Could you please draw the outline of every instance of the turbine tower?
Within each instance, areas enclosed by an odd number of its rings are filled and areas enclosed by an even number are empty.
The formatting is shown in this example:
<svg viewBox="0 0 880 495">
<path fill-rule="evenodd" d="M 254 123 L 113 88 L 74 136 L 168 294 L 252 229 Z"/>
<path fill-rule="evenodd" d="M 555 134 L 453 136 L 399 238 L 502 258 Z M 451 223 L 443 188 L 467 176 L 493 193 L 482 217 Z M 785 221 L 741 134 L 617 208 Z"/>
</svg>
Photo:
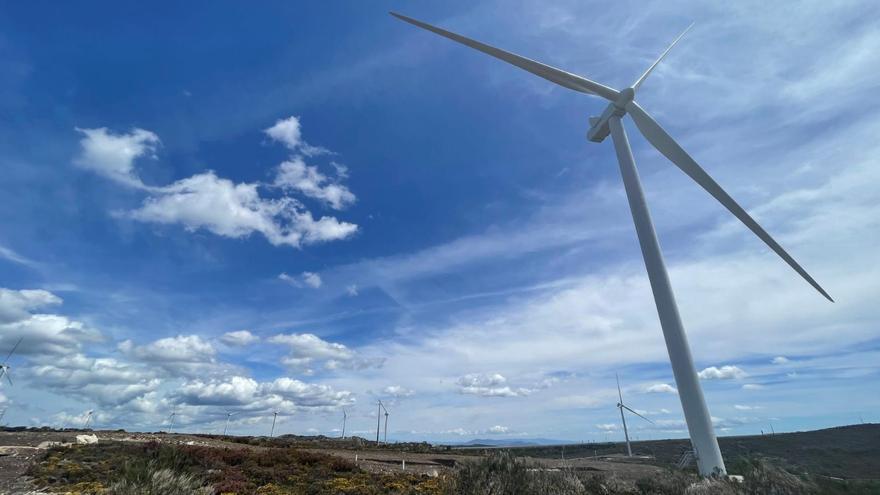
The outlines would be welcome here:
<svg viewBox="0 0 880 495">
<path fill-rule="evenodd" d="M 83 424 L 83 428 L 84 430 L 88 428 L 90 422 L 93 415 L 93 410 L 88 410 L 90 411 L 87 411 L 85 419 Z"/>
<path fill-rule="evenodd" d="M 387 430 L 389 413 L 388 412 L 384 405 L 383 404 L 382 408 L 384 411 L 385 420 L 384 425 L 383 443 L 387 444 Z"/>
<path fill-rule="evenodd" d="M 613 141 L 624 185 L 648 275 L 690 436 L 694 448 L 699 470 L 702 475 L 727 474 L 712 425 L 711 419 L 697 375 L 689 345 L 678 311 L 670 282 L 625 131 L 621 119 L 628 114 L 646 139 L 662 154 L 724 206 L 829 301 L 833 301 L 826 291 L 737 203 L 721 187 L 634 99 L 636 91 L 665 56 L 684 34 L 679 35 L 651 66 L 629 87 L 619 91 L 582 77 L 488 45 L 402 15 L 391 12 L 397 18 L 497 58 L 566 88 L 585 94 L 598 96 L 610 102 L 601 115 L 590 119 L 590 127 L 587 136 L 590 141 L 601 142 L 610 134 Z"/>
<path fill-rule="evenodd" d="M 379 440 L 382 411 L 384 407 L 380 399 L 378 402 L 377 423 L 376 444 L 379 445 Z"/>
<path fill-rule="evenodd" d="M 174 419 L 176 415 L 176 411 L 172 411 L 172 412 L 169 416 L 170 425 L 169 428 L 169 434 L 173 434 Z"/>
<path fill-rule="evenodd" d="M 24 337 L 20 337 L 19 339 L 10 351 L 2 363 L 0 363 L 0 382 L 4 376 L 5 376 L 10 385 L 13 385 L 10 374 L 11 367 L 8 363 L 10 359 L 22 341 Z"/>
<path fill-rule="evenodd" d="M 347 418 L 347 413 L 344 407 L 343 410 L 343 425 L 341 438 L 344 439 L 345 437 L 345 433 Z"/>
<path fill-rule="evenodd" d="M 231 416 L 235 414 L 235 412 L 227 412 L 226 415 L 226 419 L 224 427 L 223 435 L 225 436 L 227 433 L 229 423 Z"/>
<path fill-rule="evenodd" d="M 273 414 L 273 419 L 271 428 L 270 433 L 270 438 L 273 438 L 274 436 L 274 430 L 278 413 L 278 411 L 275 411 Z"/>
<path fill-rule="evenodd" d="M 630 408 L 623 403 L 621 388 L 620 387 L 619 376 L 616 375 L 618 392 L 619 394 L 619 402 L 616 404 L 620 412 L 623 427 L 625 436 L 625 440 L 628 458 L 633 456 L 630 441 L 628 434 L 627 423 L 626 425 L 624 410 L 626 410 L 652 424 L 654 424 L 654 422 Z"/>
</svg>

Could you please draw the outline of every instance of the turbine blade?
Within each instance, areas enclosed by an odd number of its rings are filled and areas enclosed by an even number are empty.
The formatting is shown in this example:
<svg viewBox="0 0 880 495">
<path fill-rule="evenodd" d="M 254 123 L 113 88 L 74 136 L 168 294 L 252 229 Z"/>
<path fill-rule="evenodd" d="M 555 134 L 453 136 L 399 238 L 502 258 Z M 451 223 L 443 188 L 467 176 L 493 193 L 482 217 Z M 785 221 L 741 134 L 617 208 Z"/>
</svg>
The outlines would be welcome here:
<svg viewBox="0 0 880 495">
<path fill-rule="evenodd" d="M 610 101 L 616 101 L 618 94 L 616 90 L 577 75 L 565 71 L 491 46 L 397 13 L 390 11 L 391 15 L 406 22 L 435 33 L 509 63 L 559 85 L 580 92 L 600 96 Z"/>
<path fill-rule="evenodd" d="M 621 404 L 621 406 L 630 412 L 636 415 L 652 424 L 656 424 L 653 421 L 640 414 L 632 409 L 625 405 Z"/>
<path fill-rule="evenodd" d="M 622 405 L 622 396 L 619 379 L 619 376 L 620 375 L 616 374 L 617 385 L 619 396 L 619 404 Z"/>
<path fill-rule="evenodd" d="M 22 341 L 24 337 L 20 337 L 19 339 L 10 351 L 2 363 L 6 364 Z"/>
<path fill-rule="evenodd" d="M 725 207 L 811 285 L 829 301 L 834 302 L 830 295 L 724 190 L 712 177 L 693 160 L 651 116 L 634 101 L 627 103 L 626 108 L 641 132 L 652 145 Z"/>
<path fill-rule="evenodd" d="M 9 372 L 8 369 L 5 373 L 5 377 L 6 377 L 8 381 L 11 386 L 14 386 L 13 382 L 11 379 L 11 377 Z"/>
<path fill-rule="evenodd" d="M 637 91 L 641 85 L 654 69 L 665 57 L 670 51 L 685 34 L 693 27 L 694 23 L 691 23 L 669 46 L 658 58 L 639 78 L 632 86 L 633 91 Z"/>
</svg>

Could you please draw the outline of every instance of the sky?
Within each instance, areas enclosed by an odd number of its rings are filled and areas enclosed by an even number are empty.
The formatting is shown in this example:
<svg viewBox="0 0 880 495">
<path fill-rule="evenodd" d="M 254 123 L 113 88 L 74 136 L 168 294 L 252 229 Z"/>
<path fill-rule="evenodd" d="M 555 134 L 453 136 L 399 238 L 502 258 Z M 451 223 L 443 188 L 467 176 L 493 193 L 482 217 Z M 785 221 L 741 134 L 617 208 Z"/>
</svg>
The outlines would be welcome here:
<svg viewBox="0 0 880 495">
<path fill-rule="evenodd" d="M 347 411 L 346 435 L 374 436 L 379 398 L 387 405 L 389 441 L 547 438 L 572 441 L 622 440 L 614 375 L 619 375 L 625 403 L 654 421 L 630 420 L 632 435 L 641 439 L 686 436 L 681 408 L 612 146 L 587 142 L 588 119 L 606 107 L 598 97 L 576 93 L 390 17 L 391 9 L 621 89 L 630 85 L 689 22 L 695 25 L 639 90 L 637 99 L 701 165 L 775 237 L 837 301 L 830 304 L 715 201 L 654 150 L 624 118 L 717 434 L 744 435 L 880 421 L 880 251 L 880 111 L 880 35 L 876 2 L 623 2 L 609 10 L 604 2 L 518 0 L 510 2 L 305 2 L 152 4 L 17 2 L 0 8 L 0 301 L 0 354 L 23 342 L 9 361 L 13 383 L 0 384 L 0 404 L 7 425 L 76 426 L 92 409 L 94 427 L 150 431 L 168 429 L 172 411 L 175 431 L 220 433 L 229 415 L 229 433 L 266 435 L 277 411 L 276 433 L 339 435 Z"/>
</svg>

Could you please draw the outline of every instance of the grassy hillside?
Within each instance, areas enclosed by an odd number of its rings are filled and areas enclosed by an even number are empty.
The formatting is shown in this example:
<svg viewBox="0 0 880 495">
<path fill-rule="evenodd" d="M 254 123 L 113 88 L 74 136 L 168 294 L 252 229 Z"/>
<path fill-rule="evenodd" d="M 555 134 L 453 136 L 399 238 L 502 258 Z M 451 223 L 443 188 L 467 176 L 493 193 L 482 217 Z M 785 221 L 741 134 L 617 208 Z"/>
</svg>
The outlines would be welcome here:
<svg viewBox="0 0 880 495">
<path fill-rule="evenodd" d="M 719 438 L 720 446 L 731 471 L 735 472 L 737 459 L 745 457 L 764 457 L 769 458 L 795 472 L 806 472 L 810 474 L 851 479 L 880 479 L 880 424 L 866 424 L 846 426 L 806 432 L 782 433 L 774 435 L 725 437 Z M 508 449 L 517 455 L 550 458 L 560 458 L 564 452 L 566 458 L 614 455 L 623 453 L 625 449 L 621 443 L 602 443 L 539 447 L 522 447 Z M 687 439 L 632 442 L 634 454 L 655 456 L 650 462 L 665 466 L 674 465 L 682 451 L 690 446 Z"/>
</svg>

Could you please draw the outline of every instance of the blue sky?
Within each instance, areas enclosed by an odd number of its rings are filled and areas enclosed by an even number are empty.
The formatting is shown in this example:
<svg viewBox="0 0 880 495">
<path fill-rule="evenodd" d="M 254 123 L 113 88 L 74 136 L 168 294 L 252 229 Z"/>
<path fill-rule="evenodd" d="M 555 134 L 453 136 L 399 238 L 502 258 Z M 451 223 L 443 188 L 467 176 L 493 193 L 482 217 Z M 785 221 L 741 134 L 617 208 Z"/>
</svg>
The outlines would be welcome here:
<svg viewBox="0 0 880 495">
<path fill-rule="evenodd" d="M 656 421 L 635 426 L 638 437 L 685 436 L 678 399 L 611 144 L 586 142 L 587 119 L 605 108 L 600 99 L 574 93 L 389 17 L 392 9 L 617 87 L 628 86 L 691 20 L 697 24 L 643 86 L 637 99 L 836 299 L 829 304 L 722 208 L 660 156 L 626 123 L 710 407 L 720 435 L 794 430 L 878 420 L 880 210 L 877 180 L 880 37 L 872 22 L 879 8 L 871 2 L 709 5 L 685 2 L 625 3 L 608 11 L 599 2 L 511 2 L 265 4 L 257 8 L 234 2 L 156 6 L 11 4 L 0 11 L 0 187 L 0 350 L 25 337 L 11 364 L 15 386 L 0 388 L 8 424 L 73 424 L 93 408 L 96 426 L 156 431 L 177 411 L 176 429 L 216 432 L 233 410 L 232 432 L 263 434 L 279 410 L 279 432 L 339 434 L 343 407 L 350 411 L 348 431 L 368 437 L 375 421 L 375 398 L 389 403 L 389 438 L 460 441 L 475 437 L 620 439 L 613 374 L 620 373 L 627 402 Z"/>
</svg>

